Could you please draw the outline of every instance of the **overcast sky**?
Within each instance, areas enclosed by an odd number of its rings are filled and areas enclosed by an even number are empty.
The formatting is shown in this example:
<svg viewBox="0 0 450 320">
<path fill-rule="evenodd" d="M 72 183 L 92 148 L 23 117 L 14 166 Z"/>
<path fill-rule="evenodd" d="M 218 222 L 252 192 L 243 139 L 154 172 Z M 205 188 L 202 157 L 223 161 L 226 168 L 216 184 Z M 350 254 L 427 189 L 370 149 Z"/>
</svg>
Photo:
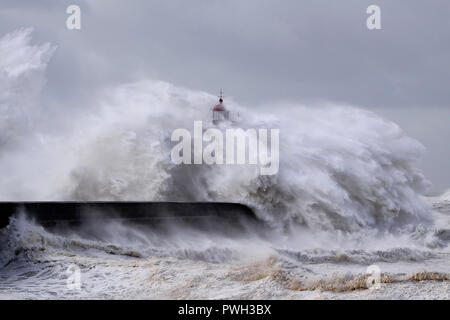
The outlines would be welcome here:
<svg viewBox="0 0 450 320">
<path fill-rule="evenodd" d="M 450 89 L 450 2 L 446 0 L 370 0 L 294 0 L 290 1 L 248 0 L 141 0 L 122 1 L 118 0 L 67 1 L 57 0 L 0 0 L 0 35 L 22 27 L 35 27 L 34 38 L 35 43 L 51 42 L 59 46 L 48 68 L 48 82 L 43 98 L 56 101 L 67 108 L 82 108 L 95 90 L 109 84 L 138 80 L 146 77 L 163 80 L 193 89 L 216 93 L 221 86 L 239 102 L 248 106 L 279 101 L 310 103 L 325 101 L 350 104 L 372 110 L 396 122 L 429 149 L 422 164 L 425 174 L 434 184 L 433 190 L 440 191 L 450 188 Z M 66 28 L 66 7 L 74 3 L 81 7 L 81 31 L 71 31 Z M 382 30 L 368 30 L 366 26 L 366 8 L 372 4 L 380 5 Z"/>
</svg>

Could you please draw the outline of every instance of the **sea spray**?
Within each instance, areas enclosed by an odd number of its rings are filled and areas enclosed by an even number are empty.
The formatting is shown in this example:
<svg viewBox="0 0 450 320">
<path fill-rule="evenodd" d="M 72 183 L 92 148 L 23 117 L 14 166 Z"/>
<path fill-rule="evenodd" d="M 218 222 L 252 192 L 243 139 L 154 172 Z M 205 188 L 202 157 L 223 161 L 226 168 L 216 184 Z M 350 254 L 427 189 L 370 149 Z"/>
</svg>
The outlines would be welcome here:
<svg viewBox="0 0 450 320">
<path fill-rule="evenodd" d="M 197 120 L 210 121 L 210 109 L 215 101 L 214 95 L 178 87 L 162 81 L 145 80 L 106 89 L 104 98 L 92 99 L 89 113 L 72 120 L 74 125 L 58 132 L 49 133 L 37 124 L 32 132 L 20 136 L 14 151 L 0 156 L 0 196 L 2 200 L 115 200 L 176 201 L 225 201 L 240 202 L 251 206 L 259 217 L 275 225 L 299 225 L 314 230 L 353 232 L 365 228 L 392 230 L 411 224 L 429 224 L 429 207 L 419 196 L 427 186 L 427 182 L 414 164 L 424 149 L 419 143 L 405 134 L 397 125 L 381 118 L 373 113 L 352 107 L 331 105 L 312 107 L 297 105 L 285 106 L 274 103 L 271 107 L 271 113 L 266 113 L 253 106 L 243 106 L 229 99 L 228 107 L 241 115 L 241 125 L 245 128 L 281 128 L 280 145 L 280 166 L 278 174 L 271 176 L 260 176 L 257 170 L 246 165 L 227 166 L 199 165 L 175 166 L 170 160 L 170 151 L 174 145 L 169 139 L 174 128 L 187 127 Z M 54 50 L 49 44 L 36 48 L 37 54 L 26 59 L 39 62 L 26 64 L 9 59 L 3 59 L 2 70 L 16 70 L 4 80 L 13 83 L 17 82 L 16 73 L 44 69 L 48 58 Z M 3 58 L 11 53 L 6 49 L 14 44 L 17 50 L 26 52 L 30 46 L 30 30 L 24 30 L 4 36 L 1 41 Z M 21 116 L 33 120 L 35 112 L 25 104 L 20 106 Z M 10 126 L 1 126 L 2 136 L 10 130 Z M 3 105 L 10 104 L 9 95 L 3 97 Z"/>
</svg>

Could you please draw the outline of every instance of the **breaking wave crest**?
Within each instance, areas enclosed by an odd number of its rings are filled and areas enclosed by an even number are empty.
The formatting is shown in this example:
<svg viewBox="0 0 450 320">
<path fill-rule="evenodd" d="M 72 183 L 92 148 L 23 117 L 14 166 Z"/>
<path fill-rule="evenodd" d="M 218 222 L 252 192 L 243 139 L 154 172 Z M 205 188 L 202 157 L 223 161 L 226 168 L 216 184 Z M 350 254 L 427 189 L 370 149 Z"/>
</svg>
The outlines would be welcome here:
<svg viewBox="0 0 450 320">
<path fill-rule="evenodd" d="M 239 166 L 175 165 L 170 162 L 171 132 L 177 128 L 192 129 L 194 120 L 210 121 L 210 109 L 216 98 L 209 94 L 178 87 L 162 81 L 147 80 L 107 89 L 103 98 L 93 102 L 87 114 L 74 121 L 74 126 L 62 132 L 49 134 L 35 122 L 35 134 L 39 131 L 40 139 L 34 143 L 32 156 L 29 148 L 21 148 L 0 158 L 2 179 L 0 189 L 2 200 L 133 200 L 232 201 L 247 204 L 255 210 L 259 217 L 275 225 L 286 224 L 302 225 L 314 230 L 339 230 L 350 232 L 365 228 L 392 229 L 412 223 L 427 223 L 429 208 L 419 196 L 428 184 L 414 162 L 424 149 L 418 142 L 410 138 L 395 124 L 379 117 L 373 113 L 348 106 L 329 105 L 312 107 L 275 104 L 269 106 L 271 113 L 263 112 L 264 108 L 242 106 L 230 99 L 225 102 L 231 111 L 239 114 L 242 121 L 238 124 L 244 128 L 280 128 L 280 170 L 277 176 L 260 176 L 256 166 Z M 9 87 L 16 87 L 17 77 L 44 69 L 48 59 L 54 49 L 51 45 L 30 46 L 30 30 L 22 30 L 5 36 L 0 42 L 1 70 Z M 11 46 L 23 53 L 20 59 L 7 59 Z M 32 119 L 35 113 L 26 105 L 21 105 L 21 115 Z M 25 165 L 16 159 L 33 156 L 34 161 Z M 21 182 L 25 175 L 29 182 L 25 188 Z M 2 135 L 12 128 L 1 126 Z M 23 142 L 32 137 L 23 137 Z"/>
<path fill-rule="evenodd" d="M 110 297 L 119 292 L 123 297 L 166 298 L 211 298 L 211 294 L 217 297 L 262 298 L 287 297 L 297 291 L 326 290 L 337 292 L 367 288 L 366 264 L 379 263 L 399 270 L 383 273 L 382 282 L 448 281 L 449 207 L 448 196 L 431 201 L 431 206 L 421 195 L 429 184 L 414 164 L 424 150 L 422 145 L 405 134 L 397 125 L 374 114 L 351 106 L 324 105 L 314 106 L 274 103 L 267 106 L 243 106 L 226 96 L 226 107 L 239 116 L 241 128 L 280 128 L 280 169 L 276 176 L 260 176 L 257 166 L 217 165 L 174 165 L 170 160 L 172 130 L 179 128 L 192 130 L 194 120 L 211 121 L 210 108 L 217 100 L 212 94 L 178 87 L 163 81 L 146 80 L 107 88 L 85 108 L 86 113 L 71 120 L 72 125 L 49 130 L 40 119 L 39 93 L 45 82 L 45 68 L 55 48 L 51 44 L 31 45 L 31 29 L 14 32 L 0 38 L 0 200 L 129 200 L 152 201 L 215 201 L 238 202 L 250 206 L 259 218 L 272 227 L 267 235 L 244 234 L 236 239 L 228 239 L 213 233 L 206 234 L 177 229 L 166 235 L 143 227 L 111 222 L 85 226 L 76 230 L 48 230 L 20 215 L 13 217 L 8 227 L 0 230 L 0 278 L 2 282 L 0 297 L 15 294 L 19 297 L 67 297 L 65 271 L 72 263 L 78 266 L 88 280 L 81 297 Z M 46 116 L 51 123 L 68 120 L 49 111 Z M 330 275 L 330 270 L 346 271 Z M 430 260 L 435 269 L 428 271 Z"/>
<path fill-rule="evenodd" d="M 46 67 L 55 49 L 55 47 L 48 43 L 37 46 L 31 45 L 31 38 L 32 28 L 27 29 L 21 29 L 6 35 L 0 39 L 0 157 L 6 148 L 11 148 L 22 142 L 21 139 L 26 133 L 30 134 L 34 127 L 31 117 L 35 119 L 40 117 L 38 98 L 45 83 L 45 73 Z"/>
</svg>

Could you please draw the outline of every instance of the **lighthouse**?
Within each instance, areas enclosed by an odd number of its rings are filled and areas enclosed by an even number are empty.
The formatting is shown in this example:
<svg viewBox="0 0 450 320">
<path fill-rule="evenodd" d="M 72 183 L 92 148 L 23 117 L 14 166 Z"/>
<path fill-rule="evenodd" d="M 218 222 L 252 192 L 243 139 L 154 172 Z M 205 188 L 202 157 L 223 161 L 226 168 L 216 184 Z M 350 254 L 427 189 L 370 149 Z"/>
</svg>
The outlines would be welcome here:
<svg viewBox="0 0 450 320">
<path fill-rule="evenodd" d="M 229 120 L 229 112 L 225 107 L 223 103 L 223 92 L 221 88 L 219 98 L 219 103 L 213 107 L 212 112 L 213 110 L 213 124 L 217 125 L 218 124 L 224 121 Z"/>
</svg>

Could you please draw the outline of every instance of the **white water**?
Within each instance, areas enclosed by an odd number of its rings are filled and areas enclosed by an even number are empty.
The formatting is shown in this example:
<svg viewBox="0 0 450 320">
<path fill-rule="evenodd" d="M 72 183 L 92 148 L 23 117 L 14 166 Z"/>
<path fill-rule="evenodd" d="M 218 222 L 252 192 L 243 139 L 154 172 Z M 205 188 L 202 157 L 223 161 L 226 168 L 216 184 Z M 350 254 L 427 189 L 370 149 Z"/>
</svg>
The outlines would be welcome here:
<svg viewBox="0 0 450 320">
<path fill-rule="evenodd" d="M 330 288 L 347 291 L 369 264 L 375 264 L 402 284 L 404 275 L 421 271 L 438 272 L 446 277 L 449 271 L 449 218 L 444 199 L 429 203 L 421 197 L 428 184 L 414 163 L 425 149 L 396 125 L 372 113 L 348 106 L 327 105 L 312 107 L 297 105 L 270 105 L 270 113 L 226 99 L 227 107 L 240 115 L 242 128 L 280 128 L 280 173 L 275 176 L 259 176 L 259 169 L 251 166 L 175 166 L 170 161 L 170 134 L 174 128 L 192 128 L 194 120 L 210 120 L 209 110 L 216 100 L 213 95 L 177 87 L 165 82 L 149 80 L 109 88 L 93 96 L 88 113 L 73 120 L 73 125 L 56 132 L 47 128 L 48 124 L 68 120 L 46 114 L 48 121 L 40 121 L 45 107 L 39 103 L 39 93 L 45 82 L 44 71 L 54 48 L 50 45 L 32 46 L 30 30 L 23 30 L 6 36 L 0 40 L 0 75 L 2 84 L 0 129 L 2 136 L 0 143 L 0 200 L 150 200 L 229 201 L 245 203 L 254 209 L 258 217 L 271 225 L 274 231 L 265 237 L 249 234 L 237 239 L 220 238 L 212 234 L 180 230 L 164 236 L 144 227 L 126 226 L 112 222 L 96 227 L 86 225 L 80 230 L 49 231 L 23 218 L 14 219 L 2 232 L 0 297 L 76 297 L 181 298 L 310 297 L 298 289 Z M 81 292 L 67 291 L 65 270 L 70 263 L 82 268 L 83 288 Z M 440 299 L 448 286 L 448 280 L 432 290 Z"/>
</svg>

